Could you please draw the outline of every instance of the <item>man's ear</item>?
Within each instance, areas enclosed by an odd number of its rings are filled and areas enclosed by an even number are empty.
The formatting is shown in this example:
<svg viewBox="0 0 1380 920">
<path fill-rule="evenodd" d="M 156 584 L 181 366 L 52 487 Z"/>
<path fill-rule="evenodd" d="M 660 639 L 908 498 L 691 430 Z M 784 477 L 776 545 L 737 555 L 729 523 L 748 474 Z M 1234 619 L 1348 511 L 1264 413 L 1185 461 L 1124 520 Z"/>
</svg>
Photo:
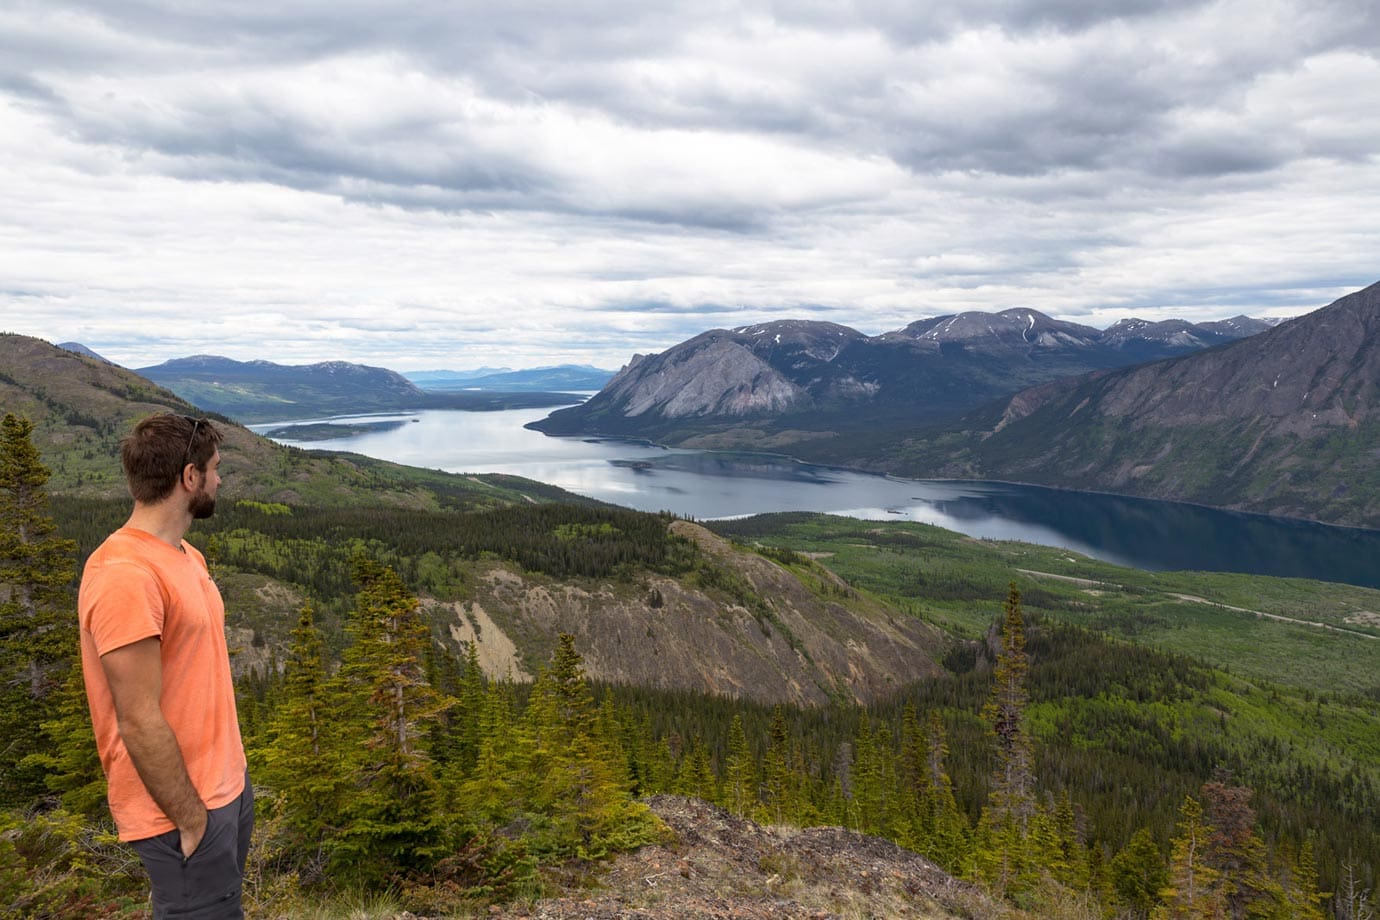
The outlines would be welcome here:
<svg viewBox="0 0 1380 920">
<path fill-rule="evenodd" d="M 182 467 L 180 480 L 180 484 L 189 491 L 194 491 L 197 487 L 197 479 L 199 472 L 194 463 L 187 463 Z"/>
</svg>

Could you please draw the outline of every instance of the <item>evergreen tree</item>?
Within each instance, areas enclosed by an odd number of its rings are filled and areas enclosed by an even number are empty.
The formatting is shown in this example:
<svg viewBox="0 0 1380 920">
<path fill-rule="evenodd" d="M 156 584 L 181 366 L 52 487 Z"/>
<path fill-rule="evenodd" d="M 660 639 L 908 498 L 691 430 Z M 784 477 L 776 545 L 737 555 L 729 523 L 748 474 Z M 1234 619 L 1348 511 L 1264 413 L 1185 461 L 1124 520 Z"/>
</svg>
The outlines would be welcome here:
<svg viewBox="0 0 1380 920">
<path fill-rule="evenodd" d="M 650 718 L 644 714 L 637 727 L 637 736 L 642 745 L 638 757 L 638 770 L 639 784 L 636 792 L 640 795 L 649 795 L 654 793 L 670 791 L 674 785 L 676 773 L 676 762 L 667 739 L 656 737 L 652 729 Z"/>
<path fill-rule="evenodd" d="M 348 772 L 341 767 L 355 759 L 353 752 L 345 750 L 348 735 L 342 734 L 334 707 L 339 705 L 329 694 L 323 638 L 316 625 L 312 605 L 304 604 L 292 633 L 285 667 L 283 696 L 268 726 L 268 745 L 257 755 L 259 776 L 277 795 L 276 804 L 294 853 L 308 862 L 319 862 L 328 840 L 339 830 L 347 797 Z"/>
<path fill-rule="evenodd" d="M 529 803 L 534 827 L 527 840 L 533 853 L 546 858 L 600 858 L 611 852 L 650 842 L 660 833 L 660 823 L 645 805 L 632 799 L 615 765 L 619 753 L 609 748 L 596 729 L 593 700 L 573 636 L 562 634 L 550 665 L 535 681 L 526 716 L 527 762 L 533 793 Z"/>
<path fill-rule="evenodd" d="M 747 740 L 741 715 L 735 714 L 730 725 L 723 788 L 723 805 L 739 816 L 748 814 L 757 803 L 755 759 Z"/>
<path fill-rule="evenodd" d="M 464 680 L 465 662 L 439 643 L 431 641 L 424 646 L 424 670 L 426 682 L 434 689 L 443 705 L 438 715 L 428 727 L 426 745 L 432 757 L 438 780 L 447 785 L 446 781 L 453 778 L 458 770 L 457 762 L 462 759 L 466 727 L 464 723 L 466 714 L 461 707 L 459 698 Z"/>
<path fill-rule="evenodd" d="M 1206 860 L 1212 829 L 1205 819 L 1202 805 L 1191 796 L 1187 796 L 1182 806 L 1169 862 L 1167 883 L 1160 893 L 1163 904 L 1153 910 L 1151 916 L 1157 920 L 1216 920 L 1225 916 L 1225 904 L 1217 886 L 1219 874 Z"/>
<path fill-rule="evenodd" d="M 992 689 L 983 711 L 997 742 L 997 768 L 992 778 L 992 790 L 988 807 L 991 822 L 999 826 L 1012 823 L 1024 837 L 1028 822 L 1035 812 L 1032 743 L 1025 722 L 1025 712 L 1028 701 L 1027 683 L 1029 670 L 1020 593 L 1013 582 L 1009 587 L 1001 630 L 1001 649 L 994 668 Z"/>
<path fill-rule="evenodd" d="M 716 783 L 708 751 L 701 739 L 695 736 L 691 741 L 681 760 L 677 773 L 674 788 L 678 794 L 710 801 L 717 801 Z"/>
<path fill-rule="evenodd" d="M 449 740 L 448 753 L 443 765 L 448 785 L 457 788 L 473 775 L 479 762 L 488 695 L 488 682 L 479 663 L 477 642 L 467 642 L 456 691 L 457 703 L 447 712 L 448 720 L 447 728 Z"/>
<path fill-rule="evenodd" d="M 1047 862 L 1057 881 L 1073 890 L 1081 891 L 1089 889 L 1091 881 L 1088 865 L 1088 854 L 1080 827 L 1080 821 L 1069 792 L 1066 788 L 1052 814 L 1056 843 L 1056 851 Z"/>
<path fill-rule="evenodd" d="M 941 865 L 955 869 L 961 864 L 968 848 L 968 839 L 971 828 L 967 819 L 960 810 L 953 794 L 952 783 L 945 766 L 949 751 L 942 718 L 938 710 L 931 710 L 926 735 L 926 784 L 922 801 L 923 821 L 929 835 L 928 853 Z"/>
<path fill-rule="evenodd" d="M 804 778 L 793 771 L 793 752 L 790 735 L 783 708 L 777 704 L 773 709 L 763 767 L 763 801 L 759 817 L 765 823 L 779 824 L 798 819 L 800 796 L 803 790 Z"/>
<path fill-rule="evenodd" d="M 425 747 L 429 722 L 445 709 L 446 701 L 426 682 L 423 665 L 425 644 L 430 641 L 430 628 L 421 615 L 416 597 L 410 594 L 395 571 L 361 555 L 354 560 L 354 575 L 360 586 L 351 630 L 353 642 L 344 652 L 339 685 L 346 698 L 360 745 L 353 759 L 352 793 L 344 808 L 343 827 L 334 842 L 332 857 L 335 865 L 370 883 L 400 876 L 406 870 L 423 870 L 445 852 L 447 824 L 429 751 Z"/>
<path fill-rule="evenodd" d="M 477 821 L 494 826 L 505 824 L 518 813 L 521 795 L 516 779 L 526 769 L 514 736 L 510 687 L 494 682 L 489 684 L 481 707 L 474 768 L 460 788 L 461 811 Z"/>
<path fill-rule="evenodd" d="M 901 723 L 901 746 L 897 768 L 897 779 L 899 786 L 899 799 L 898 808 L 902 818 L 898 831 L 898 842 L 911 849 L 925 853 L 933 833 L 924 805 L 928 788 L 926 764 L 926 751 L 927 741 L 924 730 L 919 723 L 918 711 L 914 701 L 908 701 L 903 708 Z"/>
<path fill-rule="evenodd" d="M 1160 902 L 1161 892 L 1168 883 L 1169 877 L 1165 861 L 1148 828 L 1140 828 L 1126 845 L 1112 860 L 1110 867 L 1110 881 L 1118 904 L 1134 918 L 1145 920 Z"/>
<path fill-rule="evenodd" d="M 1291 915 L 1299 920 L 1324 920 L 1323 905 L 1329 896 L 1319 890 L 1318 874 L 1312 839 L 1310 838 L 1301 845 L 1292 875 L 1292 884 L 1289 894 L 1289 904 Z"/>
<path fill-rule="evenodd" d="M 56 716 L 58 689 L 78 657 L 71 588 L 75 573 L 76 543 L 58 536 L 48 510 L 47 483 L 49 476 L 31 439 L 33 424 L 8 412 L 0 422 L 0 804 L 23 805 L 47 790 L 39 764 L 25 758 L 39 752 L 40 733 L 34 729 Z"/>
<path fill-rule="evenodd" d="M 107 816 L 107 784 L 98 755 L 81 668 L 74 663 L 68 670 L 68 675 L 53 701 L 52 716 L 41 724 L 42 744 L 21 762 L 20 769 L 40 771 L 44 777 L 47 791 L 59 795 L 67 810 L 93 820 Z"/>
<path fill-rule="evenodd" d="M 1025 711 L 1028 700 L 1027 678 L 1029 670 L 1020 592 L 1012 582 L 1004 607 L 1000 650 L 993 672 L 993 683 L 983 714 L 996 740 L 997 767 L 991 779 L 991 793 L 979 823 L 978 839 L 974 855 L 978 874 L 1002 894 L 1014 892 L 1038 882 L 1037 859 L 1045 854 L 1032 851 L 1030 835 L 1032 821 L 1038 813 L 1034 795 L 1033 748 L 1025 723 Z"/>
<path fill-rule="evenodd" d="M 891 746 L 882 730 L 874 731 L 868 714 L 864 711 L 854 738 L 851 777 L 850 825 L 861 832 L 874 835 L 895 836 L 898 819 L 894 809 L 896 784 L 894 763 Z"/>
<path fill-rule="evenodd" d="M 608 753 L 608 763 L 614 774 L 615 781 L 620 787 L 635 791 L 635 773 L 629 749 L 624 743 L 625 720 L 624 713 L 620 712 L 611 694 L 605 694 L 597 708 L 595 716 L 595 733 L 597 740 Z"/>
</svg>

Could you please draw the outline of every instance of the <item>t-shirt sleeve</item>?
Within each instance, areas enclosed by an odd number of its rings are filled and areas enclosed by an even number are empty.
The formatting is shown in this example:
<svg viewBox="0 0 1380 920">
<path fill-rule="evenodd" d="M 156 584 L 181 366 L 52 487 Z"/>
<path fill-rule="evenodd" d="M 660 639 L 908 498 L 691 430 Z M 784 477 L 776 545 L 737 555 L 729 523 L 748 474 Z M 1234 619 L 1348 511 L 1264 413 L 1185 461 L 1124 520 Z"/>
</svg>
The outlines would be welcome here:
<svg viewBox="0 0 1380 920">
<path fill-rule="evenodd" d="M 163 628 L 164 600 L 156 578 L 140 566 L 128 563 L 115 563 L 101 568 L 89 584 L 84 585 L 81 615 L 82 625 L 91 635 L 98 654 L 102 655 L 119 648 L 150 637 L 161 636 Z"/>
</svg>

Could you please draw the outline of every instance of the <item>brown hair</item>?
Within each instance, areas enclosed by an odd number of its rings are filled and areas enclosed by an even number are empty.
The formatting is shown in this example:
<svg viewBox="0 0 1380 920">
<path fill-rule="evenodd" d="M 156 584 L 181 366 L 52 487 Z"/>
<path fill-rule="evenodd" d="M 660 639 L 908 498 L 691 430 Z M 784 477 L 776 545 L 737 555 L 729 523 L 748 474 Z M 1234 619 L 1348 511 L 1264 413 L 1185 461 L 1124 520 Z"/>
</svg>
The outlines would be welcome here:
<svg viewBox="0 0 1380 920">
<path fill-rule="evenodd" d="M 222 433 L 207 419 L 169 413 L 162 413 L 144 418 L 120 444 L 121 460 L 132 496 L 138 503 L 156 503 L 171 494 L 187 464 L 192 463 L 203 473 L 222 439 Z"/>
</svg>

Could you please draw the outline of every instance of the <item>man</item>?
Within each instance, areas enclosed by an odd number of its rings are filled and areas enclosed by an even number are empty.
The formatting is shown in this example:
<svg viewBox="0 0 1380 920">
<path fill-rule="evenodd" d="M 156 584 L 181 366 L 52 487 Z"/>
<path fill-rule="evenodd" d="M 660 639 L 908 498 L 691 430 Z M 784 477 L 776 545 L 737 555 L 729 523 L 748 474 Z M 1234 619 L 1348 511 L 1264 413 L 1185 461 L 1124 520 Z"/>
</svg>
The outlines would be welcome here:
<svg viewBox="0 0 1380 920">
<path fill-rule="evenodd" d="M 109 805 L 121 840 L 130 842 L 149 873 L 155 920 L 171 916 L 209 920 L 242 917 L 241 886 L 253 822 L 253 800 L 239 728 L 224 629 L 223 601 L 200 552 L 182 540 L 193 520 L 211 516 L 218 487 L 221 433 L 208 420 L 160 413 L 142 420 L 121 444 L 121 461 L 135 505 L 129 520 L 92 554 L 85 566 L 78 601 L 83 672 L 100 758 L 108 780 Z"/>
</svg>

